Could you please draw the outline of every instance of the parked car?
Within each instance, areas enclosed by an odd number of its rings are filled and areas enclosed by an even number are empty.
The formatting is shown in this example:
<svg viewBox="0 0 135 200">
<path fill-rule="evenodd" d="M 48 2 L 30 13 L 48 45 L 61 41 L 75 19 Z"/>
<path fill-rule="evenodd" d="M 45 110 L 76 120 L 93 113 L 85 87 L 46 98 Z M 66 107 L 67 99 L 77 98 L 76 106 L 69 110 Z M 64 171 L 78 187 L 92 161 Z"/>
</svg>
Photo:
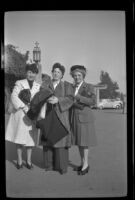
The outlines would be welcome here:
<svg viewBox="0 0 135 200">
<path fill-rule="evenodd" d="M 109 108 L 117 109 L 121 109 L 123 105 L 123 102 L 119 100 L 111 99 L 104 99 L 98 104 L 98 108 L 100 109 Z"/>
</svg>

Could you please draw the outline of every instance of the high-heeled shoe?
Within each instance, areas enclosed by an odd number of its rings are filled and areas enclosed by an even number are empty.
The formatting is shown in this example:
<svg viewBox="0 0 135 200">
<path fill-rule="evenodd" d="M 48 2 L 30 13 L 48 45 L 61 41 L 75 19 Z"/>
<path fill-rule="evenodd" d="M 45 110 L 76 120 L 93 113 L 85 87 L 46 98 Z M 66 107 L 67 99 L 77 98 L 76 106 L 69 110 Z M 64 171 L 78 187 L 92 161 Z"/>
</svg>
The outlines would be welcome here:
<svg viewBox="0 0 135 200">
<path fill-rule="evenodd" d="M 86 175 L 84 174 L 88 173 L 90 167 L 88 166 L 86 169 L 78 171 L 78 175 Z"/>
<path fill-rule="evenodd" d="M 23 164 L 19 165 L 21 164 L 18 164 L 18 161 L 16 165 L 17 169 L 22 169 L 23 168 Z"/>
<path fill-rule="evenodd" d="M 30 164 L 29 165 L 26 161 L 26 167 L 31 170 L 32 168 L 33 170 L 33 166 L 32 163 Z"/>
<path fill-rule="evenodd" d="M 73 171 L 80 171 L 82 168 L 82 166 L 76 166 L 78 167 L 74 167 Z"/>
</svg>

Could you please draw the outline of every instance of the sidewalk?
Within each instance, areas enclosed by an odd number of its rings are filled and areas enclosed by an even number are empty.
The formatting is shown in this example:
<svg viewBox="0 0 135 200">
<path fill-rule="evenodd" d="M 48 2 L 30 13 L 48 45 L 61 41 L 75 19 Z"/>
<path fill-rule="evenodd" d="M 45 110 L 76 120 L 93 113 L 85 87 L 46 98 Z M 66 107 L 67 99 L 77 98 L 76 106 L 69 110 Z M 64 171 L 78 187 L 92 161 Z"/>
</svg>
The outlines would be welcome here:
<svg viewBox="0 0 135 200">
<path fill-rule="evenodd" d="M 120 111 L 104 110 L 100 111 L 94 110 L 96 121 L 96 129 L 98 140 L 98 146 L 90 149 L 89 160 L 90 165 L 90 169 L 89 173 L 84 176 L 78 176 L 76 172 L 73 169 L 73 165 L 80 165 L 80 159 L 78 150 L 76 146 L 71 147 L 69 153 L 69 165 L 67 174 L 61 175 L 57 172 L 45 172 L 43 168 L 42 161 L 42 147 L 38 147 L 34 149 L 33 154 L 33 158 L 34 169 L 30 171 L 25 167 L 21 170 L 17 170 L 14 163 L 16 162 L 16 152 L 15 145 L 6 141 L 6 179 L 7 193 L 8 197 L 64 197 L 114 197 L 125 196 L 127 191 L 126 174 L 126 115 L 121 114 Z M 24 163 L 25 161 L 25 155 L 24 157 Z"/>
</svg>

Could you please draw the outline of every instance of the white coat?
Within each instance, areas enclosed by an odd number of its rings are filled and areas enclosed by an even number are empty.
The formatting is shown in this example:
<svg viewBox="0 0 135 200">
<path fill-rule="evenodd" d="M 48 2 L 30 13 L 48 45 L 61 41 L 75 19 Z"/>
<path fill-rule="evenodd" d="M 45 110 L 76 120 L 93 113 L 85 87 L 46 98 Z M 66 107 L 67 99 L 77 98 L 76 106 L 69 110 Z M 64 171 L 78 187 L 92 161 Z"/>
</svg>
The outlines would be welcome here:
<svg viewBox="0 0 135 200">
<path fill-rule="evenodd" d="M 37 142 L 38 136 L 38 130 L 35 126 L 35 125 L 26 115 L 22 109 L 25 105 L 20 99 L 18 96 L 21 90 L 26 89 L 30 89 L 31 95 L 31 99 L 32 99 L 34 95 L 38 92 L 40 88 L 40 84 L 39 84 L 34 81 L 31 90 L 28 82 L 27 79 L 22 79 L 24 80 L 20 80 L 16 81 L 15 86 L 11 95 L 11 101 L 13 105 L 14 108 L 11 114 L 10 115 L 6 130 L 5 139 L 8 141 L 27 146 L 35 146 Z"/>
</svg>

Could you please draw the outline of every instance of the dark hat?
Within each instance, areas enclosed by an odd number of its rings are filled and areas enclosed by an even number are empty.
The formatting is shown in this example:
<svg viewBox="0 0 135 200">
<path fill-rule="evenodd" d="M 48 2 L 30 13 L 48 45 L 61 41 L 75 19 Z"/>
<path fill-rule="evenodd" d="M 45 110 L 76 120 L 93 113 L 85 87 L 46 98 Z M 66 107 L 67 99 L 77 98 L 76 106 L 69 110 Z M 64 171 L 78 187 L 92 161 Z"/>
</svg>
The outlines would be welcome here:
<svg viewBox="0 0 135 200">
<path fill-rule="evenodd" d="M 30 64 L 27 64 L 25 69 L 26 73 L 28 71 L 32 71 L 34 73 L 38 74 L 38 69 L 36 64 L 34 63 Z"/>
<path fill-rule="evenodd" d="M 78 69 L 79 70 L 84 70 L 86 73 L 86 68 L 82 65 L 75 65 L 71 67 L 70 71 L 73 72 L 73 71 Z"/>
<path fill-rule="evenodd" d="M 84 78 L 85 78 L 86 74 L 86 68 L 82 65 L 75 65 L 71 67 L 70 71 L 70 75 L 73 77 L 74 76 L 74 72 L 77 71 L 81 72 L 82 73 Z"/>
<path fill-rule="evenodd" d="M 59 63 L 55 63 L 52 68 L 52 72 L 53 72 L 55 68 L 59 68 L 63 75 L 64 75 L 65 71 L 65 67 Z"/>
</svg>

